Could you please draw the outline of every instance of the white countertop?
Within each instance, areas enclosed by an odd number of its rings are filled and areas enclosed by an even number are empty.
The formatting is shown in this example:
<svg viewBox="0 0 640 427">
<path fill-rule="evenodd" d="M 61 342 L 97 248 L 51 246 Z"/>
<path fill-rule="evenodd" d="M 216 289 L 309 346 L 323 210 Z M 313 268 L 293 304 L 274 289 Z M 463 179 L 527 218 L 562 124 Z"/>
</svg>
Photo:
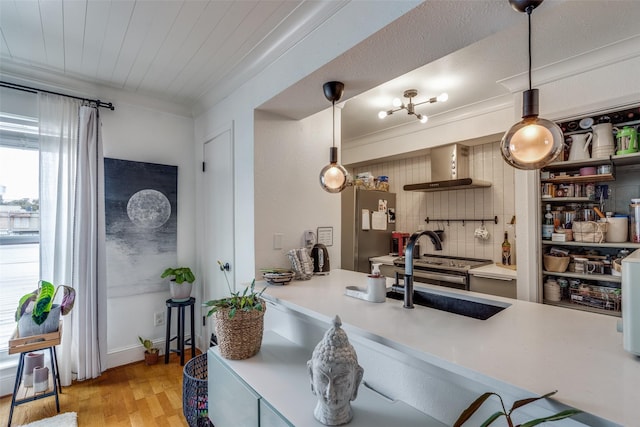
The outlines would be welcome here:
<svg viewBox="0 0 640 427">
<path fill-rule="evenodd" d="M 220 362 L 228 366 L 294 426 L 309 427 L 323 427 L 324 425 L 315 419 L 313 413 L 318 399 L 310 391 L 310 381 L 306 363 L 311 358 L 311 352 L 298 346 L 270 331 L 265 331 L 259 353 L 251 358 L 242 360 L 228 360 L 220 357 Z M 444 424 L 400 401 L 391 401 L 369 389 L 365 384 L 361 384 L 358 393 L 358 398 L 351 403 L 354 415 L 348 427 L 366 427 L 398 425 L 404 427 L 446 427 Z M 209 351 L 219 355 L 219 347 L 211 347 Z"/>
<path fill-rule="evenodd" d="M 346 270 L 332 270 L 328 276 L 316 276 L 308 281 L 294 281 L 284 286 L 269 286 L 264 297 L 284 306 L 330 323 L 334 315 L 340 314 L 345 330 L 364 335 L 438 366 L 466 375 L 476 372 L 539 395 L 558 389 L 554 398 L 565 404 L 628 427 L 640 426 L 640 359 L 624 351 L 622 347 L 622 335 L 616 332 L 616 318 L 598 314 L 462 291 L 447 288 L 445 292 L 456 293 L 513 304 L 496 315 L 483 321 L 420 306 L 412 310 L 402 308 L 402 302 L 388 299 L 385 303 L 376 304 L 345 296 L 343 291 L 347 285 L 366 286 L 366 275 Z"/>
<path fill-rule="evenodd" d="M 489 265 L 477 267 L 469 270 L 469 275 L 481 275 L 485 277 L 491 277 L 504 278 L 517 279 L 517 271 L 507 268 L 498 266 L 495 264 L 489 264 Z"/>
<path fill-rule="evenodd" d="M 489 265 L 473 268 L 469 270 L 469 274 L 474 275 L 478 273 L 487 276 L 491 276 L 501 278 L 517 279 L 517 271 L 506 268 L 500 267 L 494 264 L 489 264 Z M 384 265 L 393 265 L 393 261 L 399 257 L 395 256 L 385 255 L 387 256 L 381 256 L 369 258 L 371 263 L 380 263 Z"/>
<path fill-rule="evenodd" d="M 380 263 L 386 265 L 393 265 L 393 261 L 399 256 L 395 256 L 388 255 L 384 256 L 373 257 L 369 259 L 371 263 Z"/>
</svg>

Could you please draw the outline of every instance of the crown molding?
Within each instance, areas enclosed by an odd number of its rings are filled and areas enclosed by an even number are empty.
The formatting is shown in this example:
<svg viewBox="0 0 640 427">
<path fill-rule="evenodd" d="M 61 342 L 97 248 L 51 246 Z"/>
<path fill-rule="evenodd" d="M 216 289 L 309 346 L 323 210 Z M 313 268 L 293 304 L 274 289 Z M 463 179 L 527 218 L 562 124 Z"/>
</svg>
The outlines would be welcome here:
<svg viewBox="0 0 640 427">
<path fill-rule="evenodd" d="M 623 61 L 640 56 L 640 34 L 587 52 L 538 68 L 532 70 L 532 83 L 533 87 L 539 86 L 569 77 L 614 64 Z M 496 81 L 512 93 L 521 92 L 528 89 L 528 72 L 527 72 Z"/>
</svg>

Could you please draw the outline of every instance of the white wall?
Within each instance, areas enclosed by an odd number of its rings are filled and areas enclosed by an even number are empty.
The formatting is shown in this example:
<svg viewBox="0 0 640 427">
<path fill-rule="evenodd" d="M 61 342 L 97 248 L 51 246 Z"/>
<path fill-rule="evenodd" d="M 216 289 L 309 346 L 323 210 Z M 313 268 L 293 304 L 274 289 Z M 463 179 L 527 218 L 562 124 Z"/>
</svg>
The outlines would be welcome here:
<svg viewBox="0 0 640 427">
<path fill-rule="evenodd" d="M 101 110 L 104 151 L 105 157 L 178 166 L 178 231 L 177 252 L 178 264 L 194 266 L 195 262 L 195 174 L 199 169 L 195 167 L 193 119 L 165 112 L 118 101 L 114 99 L 115 111 Z M 158 345 L 163 346 L 165 334 L 165 326 L 153 326 L 154 312 L 166 312 L 165 300 L 169 297 L 168 285 L 166 292 L 158 292 L 108 299 L 107 306 L 108 330 L 107 349 L 107 368 L 143 359 L 143 353 L 137 339 L 138 335 L 153 339 Z M 195 281 L 193 295 L 199 294 L 198 281 Z M 159 266 L 160 270 L 169 266 Z M 135 286 L 134 282 L 125 285 Z"/>
<path fill-rule="evenodd" d="M 349 2 L 334 16 L 319 27 L 315 31 L 255 77 L 246 83 L 223 101 L 196 117 L 195 122 L 195 135 L 196 153 L 202 153 L 202 146 L 217 130 L 233 123 L 234 141 L 235 221 L 234 225 L 235 247 L 236 281 L 240 283 L 251 281 L 260 265 L 255 264 L 255 215 L 259 214 L 254 202 L 254 135 L 254 110 L 290 86 L 312 73 L 416 6 L 416 1 L 397 2 Z M 328 146 L 325 142 L 323 154 L 318 159 L 316 155 L 296 159 L 301 165 L 306 165 L 304 173 L 317 178 L 320 169 L 310 169 L 318 162 L 328 160 Z M 294 221 L 292 214 L 284 210 L 280 214 L 284 221 L 295 225 L 279 231 L 292 236 L 300 232 L 300 225 Z M 269 174 L 275 180 L 291 177 L 286 168 L 273 169 Z M 261 197 L 266 200 L 271 196 L 278 198 L 280 190 L 276 187 L 262 191 Z M 314 213 L 321 219 L 325 214 L 331 217 L 333 210 L 329 205 L 325 210 L 322 203 L 317 203 L 323 209 Z M 197 179 L 196 186 L 197 192 L 203 192 L 202 181 Z M 266 230 L 268 242 L 272 243 L 272 231 Z M 197 246 L 201 248 L 207 243 L 200 239 Z M 333 75 L 327 77 L 327 81 L 341 78 Z M 203 218 L 199 215 L 197 224 L 203 224 Z M 322 97 L 322 88 L 318 86 L 318 96 Z M 365 71 L 368 64 L 361 64 Z M 198 203 L 197 210 L 202 210 Z"/>
<path fill-rule="evenodd" d="M 421 155 L 406 159 L 396 160 L 354 168 L 353 173 L 359 173 L 369 171 L 375 176 L 385 175 L 389 177 L 391 192 L 397 193 L 396 230 L 411 233 L 421 229 L 445 229 L 445 238 L 442 252 L 436 252 L 432 244 L 426 236 L 421 238 L 421 253 L 435 253 L 447 255 L 490 259 L 497 263 L 501 261 L 501 245 L 506 230 L 509 234 L 509 239 L 515 250 L 514 231 L 515 227 L 509 223 L 515 213 L 514 198 L 514 169 L 502 160 L 498 141 L 491 143 L 470 147 L 470 176 L 476 179 L 491 182 L 492 187 L 452 191 L 426 192 L 407 192 L 403 190 L 404 185 L 430 181 L 431 160 L 429 155 Z M 431 219 L 480 218 L 492 218 L 498 216 L 498 225 L 488 221 L 485 224 L 490 236 L 487 240 L 474 239 L 474 229 L 482 224 L 475 221 L 463 224 L 459 222 L 443 223 L 432 222 Z M 428 224 L 424 221 L 428 216 L 431 220 Z M 516 263 L 515 252 L 512 257 Z"/>
<path fill-rule="evenodd" d="M 320 226 L 333 227 L 334 245 L 328 246 L 331 268 L 340 268 L 340 197 L 326 192 L 319 186 L 319 172 L 329 162 L 329 148 L 332 144 L 331 107 L 306 119 L 298 121 L 290 120 L 259 111 L 255 115 L 255 146 L 254 150 L 255 198 L 255 264 L 257 269 L 268 267 L 292 268 L 286 255 L 288 250 L 303 247 L 303 230 L 316 230 Z M 283 249 L 273 249 L 273 236 L 276 232 L 283 235 Z M 339 109 L 336 113 L 336 129 L 340 126 Z M 261 277 L 258 270 L 255 277 Z"/>
</svg>

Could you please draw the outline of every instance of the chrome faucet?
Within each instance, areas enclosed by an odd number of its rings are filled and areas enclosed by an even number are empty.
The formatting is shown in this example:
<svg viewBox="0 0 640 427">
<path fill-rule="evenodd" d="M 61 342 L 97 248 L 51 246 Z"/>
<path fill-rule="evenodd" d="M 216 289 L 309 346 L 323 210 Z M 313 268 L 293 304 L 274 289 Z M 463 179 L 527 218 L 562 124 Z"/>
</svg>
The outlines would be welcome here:
<svg viewBox="0 0 640 427">
<path fill-rule="evenodd" d="M 442 250 L 442 242 L 438 234 L 430 230 L 414 232 L 409 239 L 405 251 L 405 263 L 404 286 L 404 308 L 412 309 L 414 308 L 413 301 L 413 252 L 415 244 L 420 237 L 424 235 L 429 235 L 437 250 Z"/>
</svg>

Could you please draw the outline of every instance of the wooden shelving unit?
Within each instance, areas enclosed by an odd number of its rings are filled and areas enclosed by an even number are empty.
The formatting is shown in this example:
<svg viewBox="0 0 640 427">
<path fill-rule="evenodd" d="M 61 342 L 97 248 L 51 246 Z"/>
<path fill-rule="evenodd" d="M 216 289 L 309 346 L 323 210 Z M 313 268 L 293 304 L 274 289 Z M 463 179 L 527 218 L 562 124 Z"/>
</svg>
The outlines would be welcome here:
<svg viewBox="0 0 640 427">
<path fill-rule="evenodd" d="M 545 173 L 540 180 L 541 184 L 581 184 L 594 183 L 598 185 L 602 183 L 615 183 L 618 177 L 626 186 L 630 176 L 640 178 L 640 153 L 620 155 L 612 155 L 606 158 L 596 158 L 573 161 L 557 161 L 546 166 L 540 171 Z M 552 246 L 569 248 L 573 254 L 586 253 L 594 249 L 605 259 L 604 255 L 616 256 L 617 250 L 626 249 L 631 250 L 640 249 L 640 243 L 628 242 L 615 243 L 611 242 L 591 243 L 571 241 L 567 242 L 560 242 L 549 240 L 541 240 L 542 253 L 548 252 Z M 595 123 L 610 119 L 614 127 L 621 129 L 625 126 L 639 126 L 640 120 L 624 121 L 630 111 L 634 111 L 639 107 L 635 106 L 623 110 L 607 112 L 573 119 L 559 124 L 563 130 L 566 142 L 570 144 L 572 135 L 590 132 L 590 128 L 583 129 L 578 127 L 582 118 L 592 117 Z M 618 288 L 622 281 L 621 277 L 608 274 L 586 274 L 567 271 L 562 273 L 547 271 L 542 268 L 542 285 L 549 276 L 558 279 L 578 279 L 596 292 L 601 288 Z M 605 309 L 597 307 L 597 300 L 588 298 L 584 301 L 569 300 L 565 293 L 563 301 L 551 301 L 543 298 L 543 303 L 573 309 L 620 317 L 621 313 L 620 308 Z M 556 206 L 578 204 L 586 207 L 595 205 L 599 201 L 584 197 L 555 197 L 548 196 L 540 198 L 541 210 L 547 203 Z M 609 166 L 610 173 L 591 175 L 579 175 L 581 167 Z M 614 184 L 609 184 L 609 188 L 616 188 Z M 592 302 L 595 306 L 588 306 Z"/>
</svg>

